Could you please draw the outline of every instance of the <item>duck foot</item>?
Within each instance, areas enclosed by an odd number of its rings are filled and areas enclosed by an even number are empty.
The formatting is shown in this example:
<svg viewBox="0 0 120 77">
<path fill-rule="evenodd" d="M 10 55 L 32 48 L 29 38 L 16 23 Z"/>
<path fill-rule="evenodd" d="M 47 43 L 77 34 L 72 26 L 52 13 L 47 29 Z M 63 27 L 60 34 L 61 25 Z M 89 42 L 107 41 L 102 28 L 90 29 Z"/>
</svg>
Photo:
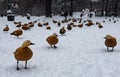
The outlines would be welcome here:
<svg viewBox="0 0 120 77">
<path fill-rule="evenodd" d="M 113 52 L 113 50 L 107 50 L 107 52 Z"/>
<path fill-rule="evenodd" d="M 55 46 L 54 44 L 54 48 L 58 48 Z"/>
<path fill-rule="evenodd" d="M 28 69 L 30 68 L 24 67 L 24 69 Z"/>
<path fill-rule="evenodd" d="M 21 69 L 17 67 L 16 70 L 21 70 Z"/>
</svg>

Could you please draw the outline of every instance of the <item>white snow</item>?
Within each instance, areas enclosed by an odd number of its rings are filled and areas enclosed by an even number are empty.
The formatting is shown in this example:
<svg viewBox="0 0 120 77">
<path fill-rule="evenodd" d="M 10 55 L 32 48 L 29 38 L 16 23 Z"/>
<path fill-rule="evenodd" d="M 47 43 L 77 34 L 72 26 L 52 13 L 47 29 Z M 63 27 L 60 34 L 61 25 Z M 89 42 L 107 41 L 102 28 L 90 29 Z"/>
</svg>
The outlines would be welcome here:
<svg viewBox="0 0 120 77">
<path fill-rule="evenodd" d="M 27 31 L 23 31 L 24 33 L 18 39 L 14 36 L 10 35 L 11 32 L 17 29 L 14 24 L 13 21 L 7 21 L 7 17 L 0 17 L 0 77 L 120 77 L 120 38 L 120 21 L 118 21 L 114 24 L 112 20 L 110 23 L 108 19 L 113 19 L 113 17 L 106 18 L 102 17 L 98 17 L 92 18 L 90 19 L 94 21 L 94 23 L 97 21 L 102 23 L 103 27 L 104 28 L 100 29 L 95 25 L 88 27 L 84 24 L 83 28 L 73 27 L 74 28 L 70 31 L 67 30 L 66 34 L 62 37 L 59 33 L 59 31 L 62 26 L 66 26 L 68 24 L 63 24 L 59 27 L 57 27 L 57 25 L 52 23 L 52 19 L 58 20 L 58 21 L 63 19 L 64 18 L 59 16 L 55 16 L 52 18 L 47 18 L 43 16 L 39 17 L 31 17 L 31 20 L 27 20 L 27 18 L 26 17 L 16 16 L 14 21 L 20 21 L 23 23 L 28 23 L 28 22 L 37 20 L 38 21 L 33 28 L 32 29 Z M 24 62 L 20 61 L 19 67 L 23 69 L 17 71 L 16 68 L 16 64 L 17 64 L 15 59 L 13 53 L 16 49 L 17 48 L 21 46 L 21 44 L 26 40 L 30 40 L 36 44 L 32 46 L 29 47 L 32 49 L 33 53 L 33 58 L 28 61 L 28 65 L 29 69 L 24 69 Z M 107 52 L 106 49 L 107 49 L 105 45 L 104 44 L 105 39 L 103 38 L 108 34 L 110 34 L 116 37 L 118 43 L 114 50 L 114 52 Z M 59 48 L 55 48 L 57 49 L 50 48 L 49 44 L 46 42 L 46 38 L 54 32 L 58 33 L 59 43 L 55 45 Z M 52 29 L 51 30 L 47 30 L 45 26 L 41 27 L 41 28 L 37 26 L 38 22 L 42 22 L 42 24 L 44 20 L 49 22 Z M 3 32 L 3 29 L 7 23 L 10 29 L 9 32 Z M 78 13 L 74 13 L 74 18 L 79 18 L 80 14 Z M 120 20 L 120 18 L 114 18 L 115 20 L 119 19 Z M 106 22 L 104 23 L 101 21 L 105 20 Z M 78 25 L 78 22 L 74 23 Z"/>
<path fill-rule="evenodd" d="M 7 13 L 12 13 L 12 11 L 10 10 L 8 10 Z"/>
</svg>

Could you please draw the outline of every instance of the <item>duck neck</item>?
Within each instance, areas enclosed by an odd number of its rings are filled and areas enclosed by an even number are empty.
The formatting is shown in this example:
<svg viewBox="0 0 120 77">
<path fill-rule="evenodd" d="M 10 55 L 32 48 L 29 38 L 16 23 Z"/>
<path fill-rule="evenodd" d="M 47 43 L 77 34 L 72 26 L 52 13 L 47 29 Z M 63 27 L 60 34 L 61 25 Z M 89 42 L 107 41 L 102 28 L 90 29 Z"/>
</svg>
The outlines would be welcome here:
<svg viewBox="0 0 120 77">
<path fill-rule="evenodd" d="M 28 45 L 24 44 L 22 44 L 22 48 L 28 47 Z"/>
</svg>

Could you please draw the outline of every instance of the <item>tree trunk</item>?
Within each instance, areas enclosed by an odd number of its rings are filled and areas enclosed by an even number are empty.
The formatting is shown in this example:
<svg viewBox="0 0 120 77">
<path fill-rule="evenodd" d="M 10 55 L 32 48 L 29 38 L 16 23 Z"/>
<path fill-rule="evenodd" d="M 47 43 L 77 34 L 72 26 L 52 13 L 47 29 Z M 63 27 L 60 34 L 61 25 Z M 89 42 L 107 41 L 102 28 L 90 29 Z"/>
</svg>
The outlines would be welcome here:
<svg viewBox="0 0 120 77">
<path fill-rule="evenodd" d="M 104 16 L 104 0 L 102 0 L 101 3 L 102 7 L 101 5 L 102 8 L 101 9 L 101 15 Z"/>
<path fill-rule="evenodd" d="M 106 0 L 105 8 L 105 12 L 106 12 L 105 16 L 108 16 L 108 11 L 109 7 L 108 9 L 109 3 L 109 2 L 110 1 Z"/>
<path fill-rule="evenodd" d="M 118 0 L 115 0 L 114 6 L 115 4 L 114 12 L 114 16 L 118 16 Z"/>
<path fill-rule="evenodd" d="M 52 17 L 51 10 L 51 8 L 52 0 L 46 0 L 46 17 Z"/>
<path fill-rule="evenodd" d="M 7 4 L 8 6 L 7 7 L 9 11 L 11 8 L 11 0 L 8 0 Z"/>
<path fill-rule="evenodd" d="M 69 0 L 71 1 L 70 12 L 70 16 L 73 16 L 73 0 Z"/>
</svg>

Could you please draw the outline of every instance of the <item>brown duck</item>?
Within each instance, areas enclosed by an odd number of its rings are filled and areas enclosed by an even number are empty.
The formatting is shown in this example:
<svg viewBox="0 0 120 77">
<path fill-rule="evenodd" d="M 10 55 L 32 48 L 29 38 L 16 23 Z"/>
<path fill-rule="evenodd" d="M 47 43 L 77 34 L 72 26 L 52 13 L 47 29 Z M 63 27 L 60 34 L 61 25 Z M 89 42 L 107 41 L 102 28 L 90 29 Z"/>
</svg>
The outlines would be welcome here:
<svg viewBox="0 0 120 77">
<path fill-rule="evenodd" d="M 107 51 L 109 51 L 109 47 L 113 48 L 112 49 L 111 51 L 113 51 L 115 46 L 117 45 L 117 41 L 116 38 L 108 34 L 108 35 L 105 36 L 105 42 L 104 42 L 107 48 Z"/>
<path fill-rule="evenodd" d="M 16 36 L 18 38 L 19 35 L 20 37 L 23 33 L 24 32 L 20 29 L 18 30 L 16 30 L 9 34 Z"/>
<path fill-rule="evenodd" d="M 57 44 L 59 40 L 56 33 L 55 33 L 53 34 L 52 35 L 47 37 L 46 41 L 47 41 L 49 45 L 50 43 L 51 48 L 53 45 L 54 48 L 58 48 L 54 45 Z"/>
<path fill-rule="evenodd" d="M 64 27 L 62 27 L 59 32 L 60 34 L 64 34 L 66 31 Z"/>
<path fill-rule="evenodd" d="M 9 30 L 9 28 L 7 24 L 3 30 L 4 32 L 8 32 Z"/>
<path fill-rule="evenodd" d="M 22 45 L 21 47 L 17 48 L 15 52 L 14 51 L 14 56 L 17 61 L 17 68 L 15 69 L 20 70 L 19 66 L 18 68 L 19 61 L 25 61 L 25 69 L 27 69 L 27 61 L 31 59 L 33 55 L 33 54 L 32 50 L 27 46 L 33 45 L 35 44 L 30 41 L 30 40 L 26 40 Z"/>
</svg>

